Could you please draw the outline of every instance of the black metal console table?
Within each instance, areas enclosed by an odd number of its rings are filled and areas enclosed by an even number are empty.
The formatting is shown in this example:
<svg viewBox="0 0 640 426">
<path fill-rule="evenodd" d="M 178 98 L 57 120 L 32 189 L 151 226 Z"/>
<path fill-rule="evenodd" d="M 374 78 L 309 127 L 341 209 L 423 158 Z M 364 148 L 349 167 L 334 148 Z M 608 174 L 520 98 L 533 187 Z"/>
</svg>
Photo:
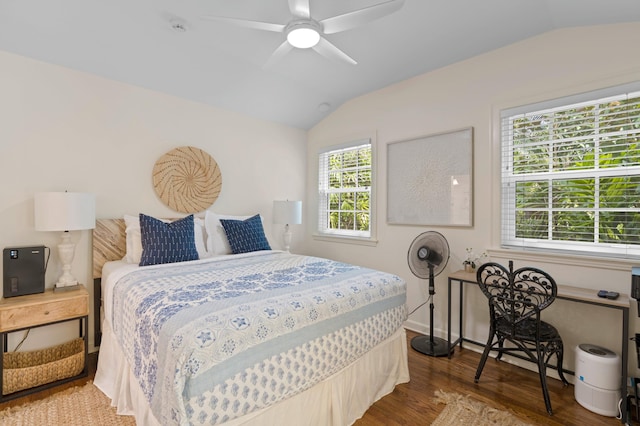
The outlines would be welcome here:
<svg viewBox="0 0 640 426">
<path fill-rule="evenodd" d="M 564 285 L 557 285 L 558 292 L 556 298 L 569 301 L 594 305 L 615 309 L 622 311 L 622 317 L 621 370 L 622 423 L 627 424 L 628 420 L 628 401 L 627 394 L 628 356 L 630 300 L 628 295 L 620 294 L 618 298 L 614 300 L 597 297 L 597 291 Z M 449 343 L 449 359 L 456 345 L 463 347 L 463 342 L 483 346 L 486 345 L 463 337 L 463 313 L 464 309 L 463 294 L 464 283 L 477 285 L 475 272 L 467 272 L 461 270 L 448 275 L 448 316 L 447 339 Z M 459 338 L 452 342 L 451 335 L 452 328 L 451 324 L 452 312 L 451 306 L 452 298 L 452 282 L 458 282 L 459 286 Z M 572 374 L 574 372 L 566 371 Z"/>
</svg>

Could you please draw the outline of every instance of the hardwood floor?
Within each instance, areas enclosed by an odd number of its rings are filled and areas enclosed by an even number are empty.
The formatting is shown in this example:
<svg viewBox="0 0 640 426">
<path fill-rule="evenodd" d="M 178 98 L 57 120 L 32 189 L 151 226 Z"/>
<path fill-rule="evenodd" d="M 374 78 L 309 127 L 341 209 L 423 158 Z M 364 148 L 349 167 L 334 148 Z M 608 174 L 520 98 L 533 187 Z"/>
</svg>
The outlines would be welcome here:
<svg viewBox="0 0 640 426">
<path fill-rule="evenodd" d="M 540 425 L 621 425 L 620 420 L 595 414 L 579 405 L 574 399 L 574 386 L 563 387 L 561 381 L 551 378 L 547 380 L 554 415 L 550 417 L 546 412 L 537 373 L 503 362 L 489 359 L 484 369 L 479 384 L 474 383 L 475 372 L 480 359 L 480 354 L 469 349 L 456 349 L 452 358 L 426 356 L 415 351 L 409 346 L 409 367 L 411 379 L 409 383 L 398 385 L 394 391 L 374 404 L 354 426 L 393 425 L 422 425 L 431 423 L 445 407 L 433 402 L 435 390 L 441 390 L 466 395 L 499 409 L 508 410 L 527 422 Z M 408 341 L 417 334 L 411 331 L 407 331 Z"/>
<path fill-rule="evenodd" d="M 549 417 L 546 413 L 537 373 L 502 362 L 489 359 L 479 383 L 475 384 L 473 378 L 481 355 L 471 350 L 457 348 L 451 360 L 444 357 L 429 357 L 415 351 L 409 346 L 408 352 L 411 381 L 406 384 L 398 385 L 395 391 L 376 402 L 354 426 L 405 425 L 423 425 L 431 423 L 445 407 L 433 402 L 435 390 L 460 393 L 486 403 L 496 408 L 511 411 L 523 420 L 533 424 L 544 425 L 621 425 L 619 420 L 596 414 L 582 407 L 574 400 L 574 386 L 563 387 L 560 381 L 550 378 L 548 382 L 554 415 Z M 1 404 L 0 409 L 35 401 L 73 386 L 80 386 L 94 378 L 98 354 L 89 354 L 89 376 L 49 390 Z M 407 331 L 409 341 L 416 333 Z"/>
</svg>

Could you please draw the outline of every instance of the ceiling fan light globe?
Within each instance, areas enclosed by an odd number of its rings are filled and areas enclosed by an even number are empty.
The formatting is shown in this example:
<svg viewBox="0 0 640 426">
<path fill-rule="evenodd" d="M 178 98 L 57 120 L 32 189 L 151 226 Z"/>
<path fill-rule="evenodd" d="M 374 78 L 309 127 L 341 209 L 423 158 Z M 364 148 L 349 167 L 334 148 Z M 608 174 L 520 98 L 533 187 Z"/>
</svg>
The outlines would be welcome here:
<svg viewBox="0 0 640 426">
<path fill-rule="evenodd" d="M 300 27 L 298 28 L 294 28 L 287 33 L 287 41 L 294 47 L 303 49 L 310 48 L 314 46 L 319 42 L 320 38 L 320 34 L 313 28 Z"/>
</svg>

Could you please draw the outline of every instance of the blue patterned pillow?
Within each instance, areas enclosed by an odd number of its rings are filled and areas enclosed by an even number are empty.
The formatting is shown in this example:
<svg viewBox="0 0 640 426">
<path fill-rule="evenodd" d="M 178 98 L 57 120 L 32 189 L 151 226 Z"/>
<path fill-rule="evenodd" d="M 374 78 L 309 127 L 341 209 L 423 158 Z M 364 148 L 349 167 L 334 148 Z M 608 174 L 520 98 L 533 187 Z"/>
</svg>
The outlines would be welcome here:
<svg viewBox="0 0 640 426">
<path fill-rule="evenodd" d="M 194 237 L 194 219 L 193 215 L 168 223 L 140 213 L 139 217 L 142 246 L 142 253 L 139 265 L 142 266 L 158 264 L 171 263 L 199 259 Z"/>
<path fill-rule="evenodd" d="M 263 250 L 272 250 L 265 235 L 260 215 L 256 215 L 242 221 L 238 220 L 219 219 L 224 229 L 233 254 L 237 254 Z"/>
</svg>

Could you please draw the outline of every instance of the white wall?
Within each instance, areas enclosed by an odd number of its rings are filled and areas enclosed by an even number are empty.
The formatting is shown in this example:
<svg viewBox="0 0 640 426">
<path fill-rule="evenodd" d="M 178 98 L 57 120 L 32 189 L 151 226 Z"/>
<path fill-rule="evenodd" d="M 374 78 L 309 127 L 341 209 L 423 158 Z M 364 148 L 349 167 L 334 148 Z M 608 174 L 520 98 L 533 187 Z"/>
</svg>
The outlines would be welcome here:
<svg viewBox="0 0 640 426">
<path fill-rule="evenodd" d="M 222 173 L 223 184 L 220 196 L 211 209 L 219 213 L 240 214 L 261 213 L 264 217 L 266 233 L 274 247 L 281 248 L 280 236 L 271 225 L 272 201 L 278 199 L 304 199 L 305 182 L 306 135 L 304 131 L 244 116 L 7 53 L 0 52 L 0 215 L 0 247 L 44 244 L 53 248 L 46 279 L 47 288 L 52 287 L 61 271 L 56 249 L 60 234 L 34 231 L 33 194 L 40 191 L 77 191 L 97 194 L 97 218 L 109 218 L 141 212 L 160 217 L 176 217 L 177 213 L 173 212 L 160 201 L 153 190 L 151 173 L 155 161 L 166 152 L 178 146 L 190 145 L 203 149 L 217 161 Z M 74 231 L 72 237 L 78 243 L 72 273 L 92 291 L 91 256 L 91 231 Z M 49 346 L 64 333 L 77 333 L 77 323 L 58 327 L 34 329 L 22 349 Z M 293 247 L 302 241 L 302 229 L 295 229 Z M 14 332 L 9 343 L 10 351 L 22 334 Z M 93 310 L 90 321 L 93 343 Z"/>
<path fill-rule="evenodd" d="M 426 284 L 412 276 L 406 264 L 407 247 L 417 234 L 434 228 L 448 238 L 452 253 L 447 271 L 459 270 L 465 247 L 499 248 L 496 140 L 497 111 L 503 108 L 640 79 L 640 56 L 633 54 L 640 43 L 639 23 L 564 30 L 543 35 L 380 90 L 347 103 L 306 134 L 301 131 L 6 53 L 0 52 L 0 247 L 44 244 L 54 248 L 45 283 L 52 288 L 61 268 L 55 250 L 60 235 L 33 231 L 33 193 L 41 191 L 85 191 L 97 194 L 97 217 L 115 217 L 140 211 L 157 216 L 175 216 L 156 196 L 151 183 L 152 164 L 165 152 L 180 145 L 194 145 L 212 154 L 222 169 L 223 190 L 212 209 L 224 213 L 263 213 L 270 241 L 278 248 L 276 229 L 269 229 L 273 199 L 304 199 L 305 225 L 295 227 L 293 250 L 361 264 L 396 273 L 408 281 L 410 310 L 426 298 Z M 390 226 L 385 223 L 386 143 L 461 128 L 473 125 L 475 137 L 474 180 L 474 227 L 466 228 Z M 374 247 L 315 241 L 309 235 L 315 228 L 318 148 L 373 135 L 378 149 L 377 229 L 379 244 Z M 501 261 L 510 257 L 549 269 L 561 283 L 628 292 L 630 264 L 551 258 L 519 253 L 500 258 L 494 250 L 492 260 Z M 568 349 L 585 340 L 619 350 L 619 315 L 590 307 L 577 309 L 558 301 L 550 310 L 549 320 L 559 325 Z M 477 292 L 469 291 L 464 332 L 477 340 L 486 339 L 486 303 Z M 72 235 L 78 245 L 72 272 L 83 282 L 91 284 L 91 234 L 87 230 Z M 437 278 L 435 327 L 443 332 L 446 318 L 446 272 Z M 48 327 L 33 331 L 23 348 L 48 346 L 55 337 Z M 428 329 L 428 307 L 423 307 L 410 317 L 409 326 L 421 330 Z M 632 311 L 632 333 L 639 328 L 634 304 Z M 11 336 L 10 350 L 20 336 Z M 75 325 L 59 332 L 76 332 Z M 636 368 L 633 355 L 629 366 Z"/>
<path fill-rule="evenodd" d="M 479 251 L 499 248 L 499 198 L 498 115 L 500 109 L 624 83 L 640 79 L 640 23 L 629 24 L 568 29 L 549 33 L 410 79 L 350 101 L 313 128 L 308 134 L 307 173 L 307 191 L 308 197 L 306 246 L 310 254 L 343 260 L 396 273 L 408 281 L 408 306 L 410 310 L 427 299 L 427 284 L 412 275 L 406 263 L 407 250 L 412 240 L 425 230 L 438 230 L 448 239 L 452 253 L 446 272 L 460 270 L 467 246 Z M 386 145 L 391 142 L 469 127 L 474 127 L 474 226 L 469 228 L 397 226 L 386 225 Z M 311 237 L 316 225 L 317 155 L 319 148 L 352 140 L 352 134 L 377 134 L 378 169 L 377 206 L 379 243 L 373 247 L 317 241 Z M 516 266 L 535 265 L 551 272 L 559 283 L 597 290 L 602 288 L 629 293 L 631 263 L 592 259 L 540 256 L 524 252 L 514 253 L 494 250 L 490 260 L 506 263 L 508 258 L 514 258 Z M 621 352 L 621 313 L 587 305 L 578 305 L 558 300 L 545 314 L 547 319 L 559 327 L 565 343 L 568 367 L 573 369 L 573 350 L 576 344 L 587 342 L 599 344 Z M 488 316 L 485 296 L 468 286 L 466 305 L 465 336 L 480 341 L 486 341 Z M 436 278 L 436 309 L 435 328 L 441 333 L 446 331 L 447 272 Z M 429 322 L 428 307 L 424 306 L 411 316 L 407 326 L 426 332 Z M 632 332 L 640 329 L 634 302 L 631 311 Z M 634 347 L 630 345 L 630 364 L 632 374 L 636 367 Z"/>
</svg>

